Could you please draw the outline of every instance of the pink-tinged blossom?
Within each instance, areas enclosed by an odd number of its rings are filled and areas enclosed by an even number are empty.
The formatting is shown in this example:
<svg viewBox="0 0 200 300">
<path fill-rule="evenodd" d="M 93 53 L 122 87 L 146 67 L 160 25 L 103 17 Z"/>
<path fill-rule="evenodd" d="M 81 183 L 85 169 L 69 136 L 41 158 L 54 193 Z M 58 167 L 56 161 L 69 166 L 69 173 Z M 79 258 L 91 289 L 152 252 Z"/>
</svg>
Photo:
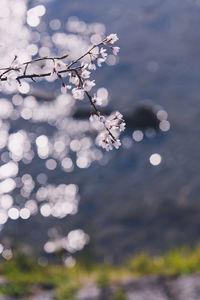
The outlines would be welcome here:
<svg viewBox="0 0 200 300">
<path fill-rule="evenodd" d="M 112 49 L 114 55 L 117 55 L 120 49 L 120 47 L 114 47 L 110 48 Z"/>
<path fill-rule="evenodd" d="M 104 116 L 100 116 L 99 119 L 100 122 L 103 123 L 105 128 L 110 129 L 112 127 L 111 124 L 110 120 L 106 119 Z"/>
<path fill-rule="evenodd" d="M 99 97 L 95 94 L 93 98 L 92 97 L 92 101 L 93 103 L 98 105 L 101 106 L 103 101 L 102 102 L 102 98 Z"/>
<path fill-rule="evenodd" d="M 102 138 L 103 139 L 99 140 L 99 145 L 104 148 L 107 150 L 105 151 L 109 151 L 113 149 L 113 145 L 116 149 L 120 149 L 119 148 L 121 145 L 121 143 L 119 139 L 113 140 L 111 136 L 110 138 L 110 135 L 106 133 L 103 136 L 102 134 Z"/>
<path fill-rule="evenodd" d="M 112 128 L 112 124 L 110 120 L 109 119 L 105 119 L 103 123 L 104 123 L 104 125 L 106 128 L 111 129 Z"/>
<path fill-rule="evenodd" d="M 109 34 L 111 35 L 107 36 L 106 41 L 112 44 L 113 44 L 118 40 L 120 39 L 117 37 L 117 34 Z"/>
<path fill-rule="evenodd" d="M 61 92 L 62 94 L 66 94 L 68 89 L 70 90 L 72 86 L 70 85 L 65 85 L 64 81 L 61 86 Z"/>
<path fill-rule="evenodd" d="M 82 100 L 84 99 L 84 90 L 82 88 L 78 87 L 77 88 L 73 88 L 72 91 L 73 96 L 75 99 Z"/>
<path fill-rule="evenodd" d="M 85 69 L 84 69 L 81 74 L 81 77 L 84 79 L 88 79 L 90 76 L 91 72 Z"/>
<path fill-rule="evenodd" d="M 66 94 L 67 90 L 66 85 L 65 86 L 64 81 L 61 86 L 61 92 L 62 94 Z"/>
<path fill-rule="evenodd" d="M 60 60 L 56 60 L 55 65 L 58 70 L 65 68 L 64 69 L 66 68 L 66 64 L 64 63 Z"/>
<path fill-rule="evenodd" d="M 53 68 L 51 75 L 51 79 L 54 80 L 56 80 L 58 77 L 56 70 L 56 69 Z"/>
<path fill-rule="evenodd" d="M 66 66 L 62 61 L 58 60 L 54 60 L 54 63 L 53 68 L 51 74 L 51 78 L 55 80 L 56 79 L 58 78 L 58 72 L 62 70 L 66 69 Z"/>
<path fill-rule="evenodd" d="M 113 144 L 111 139 L 108 133 L 106 132 L 101 132 L 97 137 L 97 142 L 99 145 L 100 146 L 105 149 L 106 149 L 106 151 L 112 150 L 113 148 L 112 144 Z"/>
<path fill-rule="evenodd" d="M 115 141 L 113 138 L 109 133 L 104 131 L 105 132 L 101 132 L 97 137 L 97 142 L 99 145 L 100 146 L 108 151 L 112 150 L 114 146 L 117 150 L 121 145 L 121 143 L 119 139 L 115 139 Z"/>
<path fill-rule="evenodd" d="M 86 80 L 83 84 L 84 90 L 88 92 L 91 90 L 94 85 L 95 87 L 95 80 L 89 81 L 91 80 Z"/>
<path fill-rule="evenodd" d="M 96 70 L 96 66 L 93 61 L 92 59 L 88 66 L 88 69 L 91 70 Z"/>
<path fill-rule="evenodd" d="M 106 120 L 104 116 L 100 116 L 99 119 L 100 122 L 105 123 L 105 119 Z"/>
<path fill-rule="evenodd" d="M 75 85 L 79 85 L 79 79 L 77 75 L 76 77 L 75 73 L 74 75 L 72 71 L 69 76 L 70 76 L 69 81 L 71 83 Z"/>
<path fill-rule="evenodd" d="M 56 72 L 60 72 L 58 71 L 62 70 L 66 69 L 66 64 L 59 60 L 55 60 L 54 63 L 54 67 L 53 67 Z"/>
<path fill-rule="evenodd" d="M 117 149 L 120 147 L 121 143 L 119 139 L 120 132 L 121 132 L 125 130 L 125 122 L 124 122 L 122 114 L 119 112 L 115 112 L 117 113 L 113 114 L 107 118 L 103 116 L 97 116 L 96 115 L 95 120 L 100 122 L 102 123 L 104 127 L 104 131 L 99 133 L 97 137 L 97 143 L 108 151 L 113 149 L 113 147 Z"/>
<path fill-rule="evenodd" d="M 115 112 L 115 114 L 113 118 L 114 119 L 123 120 L 123 116 L 120 112 L 116 111 L 118 112 Z"/>
</svg>

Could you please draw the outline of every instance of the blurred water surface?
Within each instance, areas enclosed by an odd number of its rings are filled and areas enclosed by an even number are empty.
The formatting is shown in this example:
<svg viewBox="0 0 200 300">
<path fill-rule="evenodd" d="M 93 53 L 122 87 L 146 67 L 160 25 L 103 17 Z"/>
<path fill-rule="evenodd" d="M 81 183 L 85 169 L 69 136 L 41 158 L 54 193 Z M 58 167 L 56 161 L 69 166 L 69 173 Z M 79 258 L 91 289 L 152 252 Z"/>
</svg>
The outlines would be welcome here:
<svg viewBox="0 0 200 300">
<path fill-rule="evenodd" d="M 76 165 L 72 154 L 72 160 L 66 160 L 50 150 L 48 160 L 41 151 L 35 157 L 32 164 L 20 164 L 19 174 L 31 174 L 32 178 L 25 176 L 24 180 L 31 191 L 27 196 L 25 192 L 16 198 L 19 192 L 14 192 L 18 205 L 22 204 L 21 196 L 30 201 L 29 197 L 36 197 L 37 201 L 43 201 L 47 205 L 55 186 L 63 185 L 53 193 L 60 193 L 61 203 L 67 188 L 76 201 L 71 201 L 76 207 L 73 212 L 72 206 L 66 208 L 73 215 L 65 217 L 48 216 L 48 205 L 40 213 L 27 220 L 9 220 L 3 228 L 1 233 L 4 244 L 10 238 L 8 245 L 20 241 L 25 245 L 34 245 L 40 254 L 45 244 L 47 252 L 51 252 L 60 242 L 65 243 L 65 250 L 70 251 L 68 231 L 83 230 L 74 233 L 75 242 L 82 235 L 82 240 L 86 242 L 90 235 L 90 243 L 98 259 L 119 260 L 136 251 L 147 249 L 154 253 L 182 244 L 199 242 L 200 206 L 199 202 L 200 132 L 199 120 L 200 110 L 199 88 L 200 68 L 200 33 L 198 29 L 200 24 L 200 1 L 184 0 L 148 0 L 86 1 L 57 0 L 45 1 L 28 1 L 28 9 L 40 5 L 46 6 L 46 12 L 37 26 L 27 26 L 29 31 L 40 35 L 39 47 L 48 48 L 49 38 L 57 32 L 65 33 L 69 25 L 69 18 L 75 16 L 86 24 L 102 24 L 101 30 L 108 34 L 114 32 L 118 33 L 120 39 L 119 44 L 121 48 L 118 62 L 111 57 L 109 62 L 104 68 L 97 71 L 94 76 L 99 88 L 104 87 L 108 89 L 110 101 L 107 109 L 119 109 L 127 120 L 127 130 L 123 139 L 123 147 L 117 152 L 106 154 L 100 164 L 94 161 L 103 153 L 95 152 L 89 156 L 83 156 L 83 152 L 77 156 L 87 160 L 76 160 Z M 38 133 L 31 138 L 36 139 L 37 152 L 46 143 L 54 142 L 69 143 L 59 139 L 59 134 L 52 140 L 53 123 L 46 124 L 44 119 L 36 124 L 27 118 L 27 111 L 17 121 L 12 118 L 10 134 L 23 127 L 29 133 Z M 53 93 L 57 85 L 46 83 L 39 83 L 40 91 L 32 89 L 38 99 L 38 92 L 41 100 Z M 56 128 L 62 131 L 61 137 L 70 133 L 65 132 L 63 120 Z M 87 137 L 83 133 L 75 137 L 76 141 Z M 91 140 L 84 140 L 81 147 L 86 147 L 87 143 L 91 144 Z M 83 119 L 78 127 L 88 128 Z M 20 101 L 19 97 L 14 99 L 15 106 Z M 53 198 L 50 203 L 56 207 L 56 202 Z M 37 119 L 40 108 L 34 112 Z M 149 112 L 155 118 L 152 124 Z M 79 203 L 78 191 L 78 186 L 81 199 Z M 69 170 L 73 162 L 74 170 Z M 31 180 L 35 182 L 31 190 Z M 13 139 L 21 137 L 12 135 Z M 37 193 L 42 186 L 39 197 Z M 62 107 L 62 99 L 58 100 Z M 140 118 L 145 118 L 144 124 Z M 72 129 L 76 126 L 71 123 Z M 44 155 L 44 160 L 39 160 Z M 70 115 L 71 111 L 65 111 Z M 77 141 L 73 144 L 77 147 Z M 66 236 L 66 240 L 61 240 Z"/>
</svg>

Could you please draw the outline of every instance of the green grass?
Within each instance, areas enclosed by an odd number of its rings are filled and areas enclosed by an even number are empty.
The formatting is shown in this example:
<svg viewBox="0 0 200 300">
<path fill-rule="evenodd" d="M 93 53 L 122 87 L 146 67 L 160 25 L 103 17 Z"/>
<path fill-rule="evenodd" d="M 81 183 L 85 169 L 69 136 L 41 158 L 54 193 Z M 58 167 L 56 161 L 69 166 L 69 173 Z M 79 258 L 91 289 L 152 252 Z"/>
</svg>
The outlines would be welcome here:
<svg viewBox="0 0 200 300">
<path fill-rule="evenodd" d="M 141 276 L 150 274 L 159 275 L 166 275 L 177 276 L 190 274 L 200 272 L 200 247 L 196 247 L 192 249 L 188 247 L 184 247 L 180 249 L 175 249 L 161 256 L 152 257 L 145 253 L 140 254 L 129 261 L 126 267 L 135 274 Z"/>
<path fill-rule="evenodd" d="M 127 298 L 123 290 L 121 289 L 117 289 L 114 295 L 114 299 L 112 300 L 127 300 Z"/>
<path fill-rule="evenodd" d="M 88 283 L 93 283 L 102 288 L 106 288 L 112 285 L 116 287 L 113 300 L 126 300 L 125 295 L 119 284 L 122 279 L 147 275 L 155 275 L 178 276 L 200 272 L 200 246 L 193 248 L 186 247 L 172 250 L 161 256 L 151 256 L 147 253 L 141 253 L 130 259 L 121 266 L 116 266 L 105 264 L 97 264 L 93 262 L 81 259 L 76 264 L 73 268 L 68 268 L 62 265 L 50 264 L 46 266 L 39 265 L 36 260 L 21 254 L 16 254 L 10 261 L 0 260 L 0 275 L 7 281 L 0 285 L 0 293 L 7 295 L 18 297 L 27 297 L 33 293 L 38 289 L 50 289 L 54 290 L 55 300 L 73 300 L 79 288 L 83 285 Z"/>
<path fill-rule="evenodd" d="M 77 274 L 76 267 L 71 270 L 59 265 L 50 265 L 45 267 L 38 265 L 37 261 L 29 257 L 22 255 L 17 255 L 12 260 L 6 261 L 0 263 L 0 276 L 2 276 L 6 279 L 6 283 L 0 286 L 0 293 L 12 296 L 18 297 L 27 296 L 31 294 L 36 288 L 51 289 L 55 289 L 55 297 L 57 300 L 72 299 L 72 300 L 77 290 L 80 285 Z"/>
</svg>

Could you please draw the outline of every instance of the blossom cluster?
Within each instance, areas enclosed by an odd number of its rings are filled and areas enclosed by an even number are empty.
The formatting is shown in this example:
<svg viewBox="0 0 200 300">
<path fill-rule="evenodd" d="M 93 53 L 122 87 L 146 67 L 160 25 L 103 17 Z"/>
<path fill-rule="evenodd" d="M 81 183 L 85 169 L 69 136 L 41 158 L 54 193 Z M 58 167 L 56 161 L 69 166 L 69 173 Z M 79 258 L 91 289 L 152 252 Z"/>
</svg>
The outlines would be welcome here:
<svg viewBox="0 0 200 300">
<path fill-rule="evenodd" d="M 125 130 L 126 125 L 123 118 L 122 114 L 119 112 L 114 112 L 116 113 L 112 114 L 107 118 L 103 116 L 99 116 L 95 114 L 91 115 L 90 120 L 92 122 L 99 122 L 103 125 L 103 129 L 99 134 L 97 137 L 97 141 L 101 147 L 106 149 L 108 151 L 113 149 L 113 147 L 117 149 L 120 147 L 121 143 L 119 139 L 118 138 L 121 132 Z"/>
<path fill-rule="evenodd" d="M 36 79 L 49 76 L 52 81 L 58 79 L 61 81 L 61 93 L 66 94 L 70 89 L 74 99 L 83 100 L 86 96 L 90 102 L 91 110 L 91 114 L 90 121 L 96 121 L 102 124 L 102 129 L 97 138 L 97 143 L 108 151 L 113 149 L 113 147 L 118 149 L 121 144 L 119 138 L 120 132 L 124 131 L 125 127 L 125 123 L 121 114 L 117 112 L 106 119 L 97 108 L 97 106 L 101 106 L 103 102 L 101 98 L 95 94 L 90 94 L 92 88 L 96 85 L 95 80 L 90 79 L 92 71 L 101 66 L 106 60 L 108 55 L 107 50 L 111 50 L 114 55 L 118 55 L 120 48 L 112 45 L 118 40 L 117 34 L 110 34 L 101 42 L 90 47 L 89 50 L 80 57 L 68 64 L 64 63 L 63 60 L 68 56 L 67 54 L 60 57 L 47 57 L 39 58 L 25 63 L 21 63 L 16 55 L 9 68 L 1 68 L 0 81 L 4 84 L 9 84 L 13 81 L 17 81 L 20 85 L 22 79 L 30 79 L 35 82 Z M 49 72 L 41 74 L 33 73 L 29 74 L 28 72 L 31 66 L 40 61 L 45 61 L 46 63 L 50 62 L 50 68 Z"/>
</svg>

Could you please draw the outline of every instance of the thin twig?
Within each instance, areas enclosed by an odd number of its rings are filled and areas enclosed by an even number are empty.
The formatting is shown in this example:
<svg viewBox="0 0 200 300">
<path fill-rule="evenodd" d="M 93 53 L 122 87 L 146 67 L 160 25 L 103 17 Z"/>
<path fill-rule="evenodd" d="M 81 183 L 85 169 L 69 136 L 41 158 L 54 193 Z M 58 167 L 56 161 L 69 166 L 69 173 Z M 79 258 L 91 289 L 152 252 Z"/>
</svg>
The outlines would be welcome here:
<svg viewBox="0 0 200 300">
<path fill-rule="evenodd" d="M 101 115 L 96 106 L 92 100 L 92 96 L 86 91 L 84 89 L 84 91 L 88 98 L 92 107 L 93 107 L 96 113 L 100 118 L 101 116 Z M 111 137 L 112 137 L 113 141 L 116 141 L 116 139 L 111 132 L 105 125 L 104 123 L 105 130 L 106 129 Z M 83 86 L 83 82 L 81 77 L 77 70 L 75 68 L 75 72 L 79 79 L 81 85 Z"/>
<path fill-rule="evenodd" d="M 101 45 L 103 45 L 106 40 L 105 38 L 104 40 L 99 43 L 94 45 L 84 54 L 77 59 L 72 61 L 67 67 L 67 68 L 71 68 L 71 66 L 72 66 L 76 63 L 78 62 L 87 55 L 90 54 L 93 49 Z"/>
<path fill-rule="evenodd" d="M 52 73 L 50 72 L 46 73 L 36 74 L 26 74 L 18 76 L 16 78 L 17 81 L 23 79 L 30 79 L 43 77 L 47 77 L 52 75 Z M 69 69 L 67 70 L 62 70 L 57 72 L 57 74 L 59 74 L 76 71 L 76 69 Z M 3 77 L 3 79 L 1 76 L 5 75 L 3 74 L 1 75 L 0 76 L 0 81 L 7 81 L 7 77 Z M 10 69 L 7 71 L 11 71 L 14 69 Z M 80 67 L 77 68 L 80 69 Z"/>
</svg>

